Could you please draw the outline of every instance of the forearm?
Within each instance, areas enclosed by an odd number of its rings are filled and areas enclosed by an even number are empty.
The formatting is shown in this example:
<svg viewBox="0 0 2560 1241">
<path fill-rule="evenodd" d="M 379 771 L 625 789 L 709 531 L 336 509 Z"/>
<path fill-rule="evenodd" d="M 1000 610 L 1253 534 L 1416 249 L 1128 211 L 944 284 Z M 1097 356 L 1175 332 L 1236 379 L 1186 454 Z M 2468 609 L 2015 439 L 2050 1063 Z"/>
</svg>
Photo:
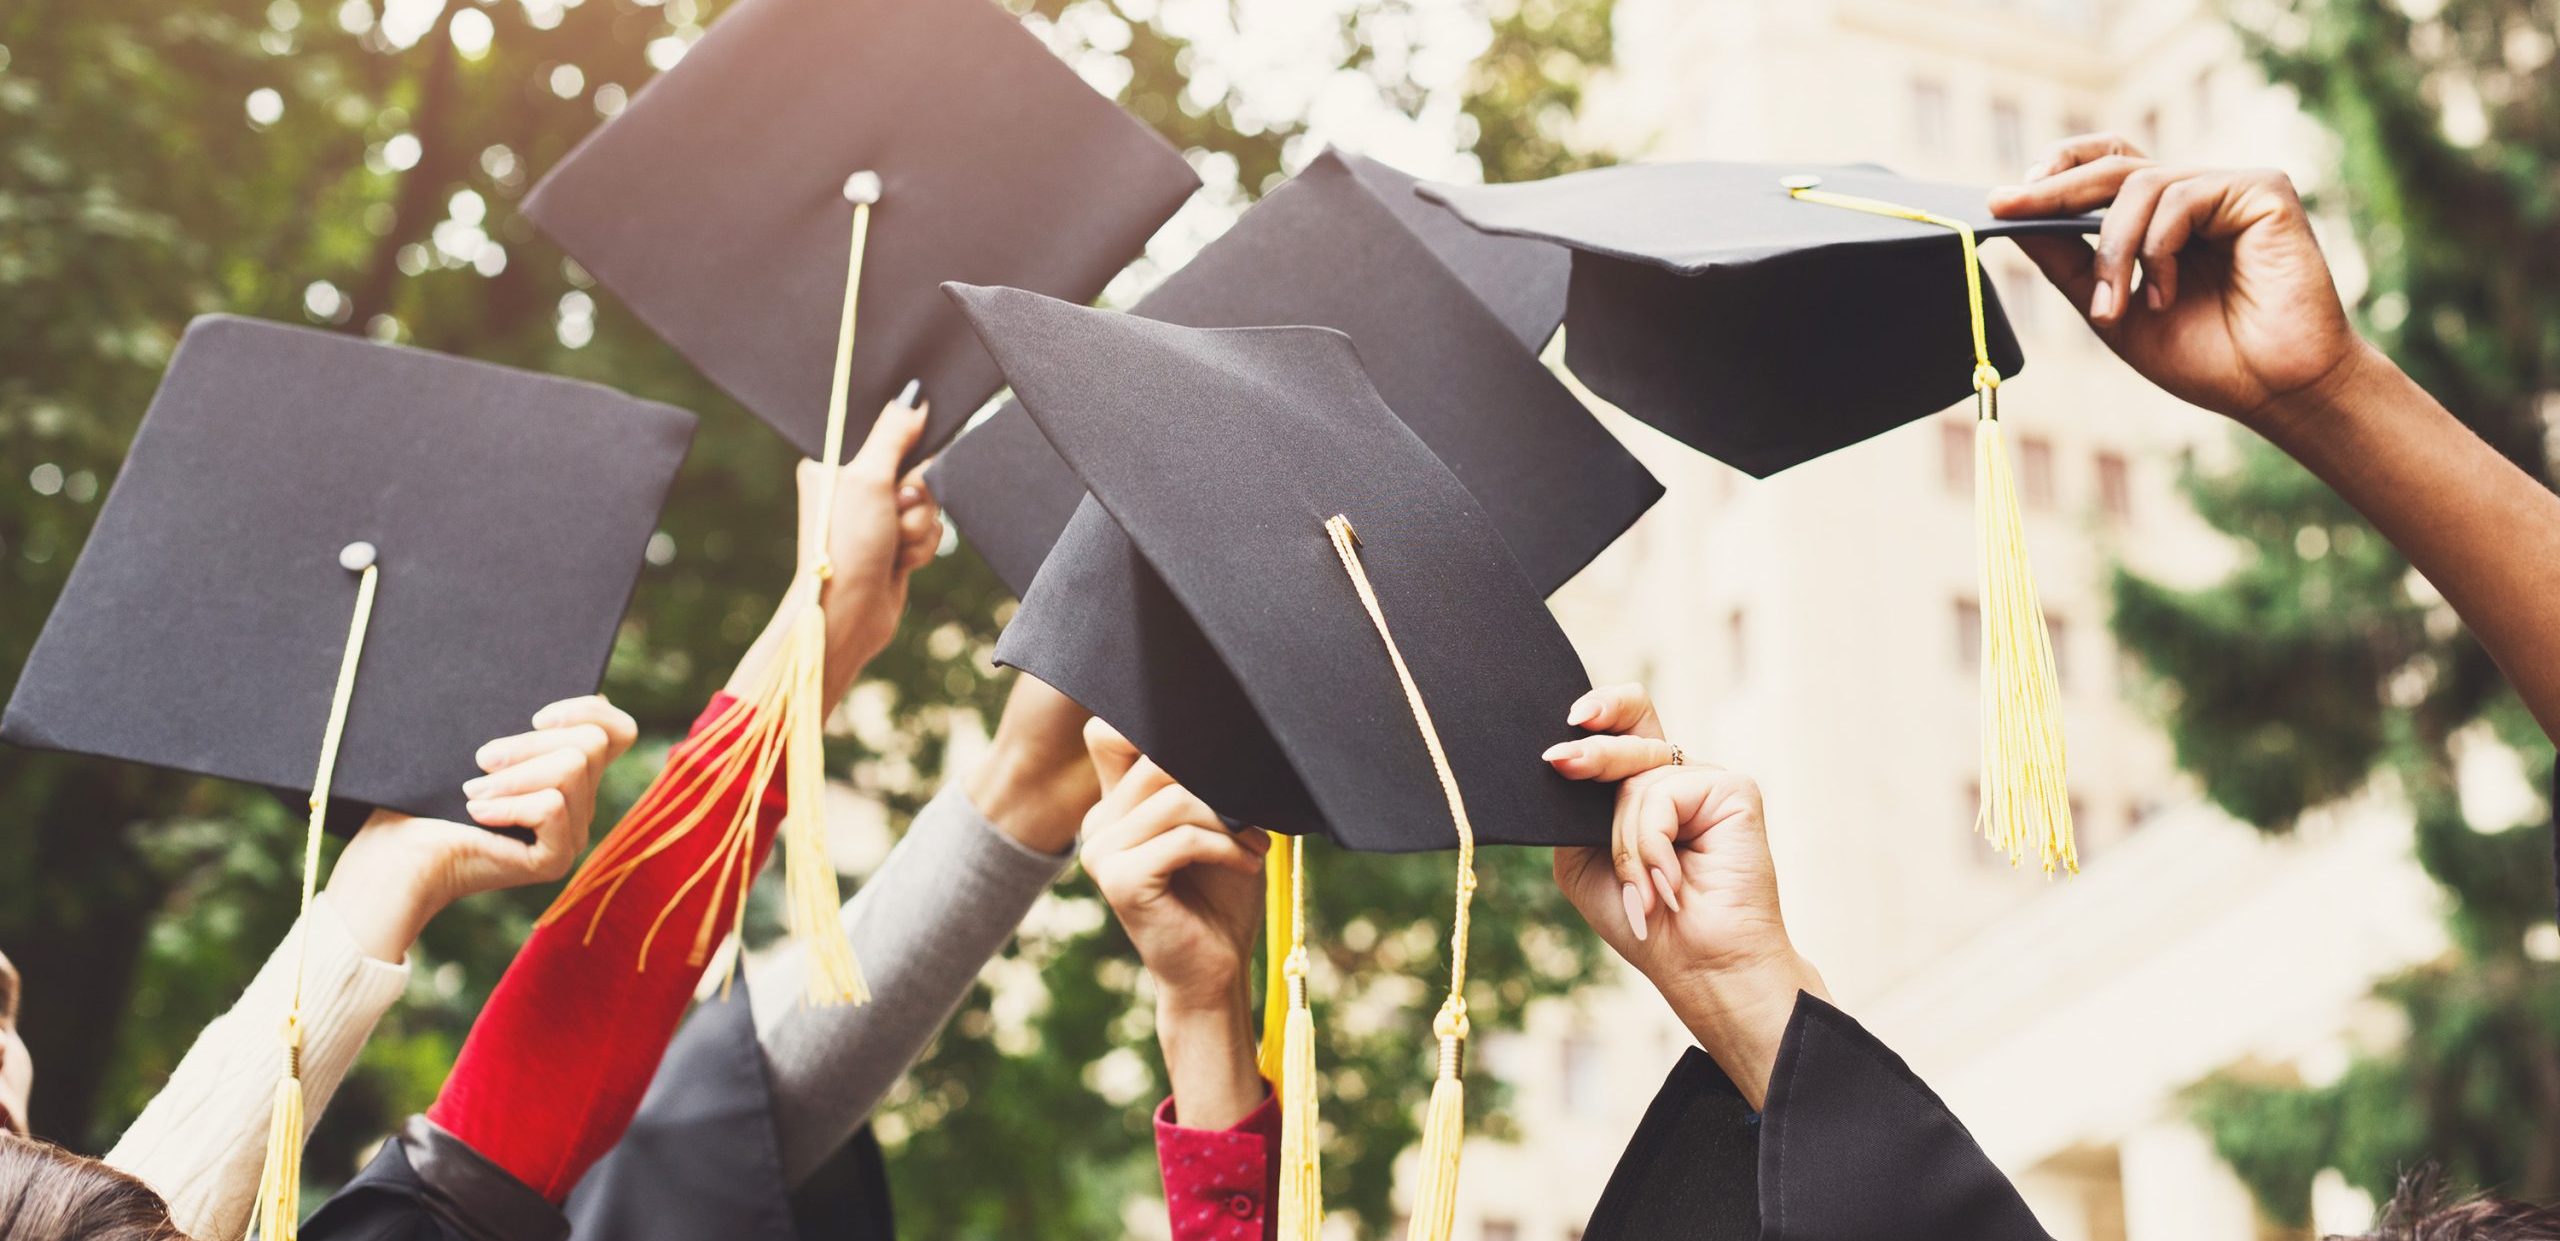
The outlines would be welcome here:
<svg viewBox="0 0 2560 1241">
<path fill-rule="evenodd" d="M 335 899 L 324 892 L 306 920 L 287 936 L 230 1010 L 207 1025 L 158 1093 L 106 1157 L 106 1162 L 148 1183 L 168 1201 L 175 1226 L 191 1237 L 234 1237 L 245 1230 L 260 1176 L 275 1082 L 284 1065 L 280 1033 L 292 996 L 296 965 L 302 967 L 302 1071 L 306 1132 L 319 1118 L 380 1018 L 405 989 L 409 971 L 405 962 L 375 959 L 352 935 Z M 309 933 L 307 952 L 293 937 Z"/>
<path fill-rule="evenodd" d="M 1258 1031 L 1243 988 L 1239 985 L 1212 997 L 1159 996 L 1156 1022 L 1176 1117 L 1186 1128 L 1223 1129 L 1235 1125 L 1260 1106 L 1266 1092 L 1257 1064 Z"/>
<path fill-rule="evenodd" d="M 2447 599 L 2507 675 L 2546 733 L 2560 738 L 2560 499 L 2474 434 L 2369 344 L 2325 381 L 2296 396 L 2260 424 L 2264 433 L 2361 511 Z"/>
<path fill-rule="evenodd" d="M 530 935 L 478 1016 L 428 1117 L 551 1202 L 560 1203 L 589 1166 L 620 1138 L 688 1005 L 705 963 L 693 954 L 699 929 L 709 926 L 713 944 L 734 918 L 738 893 L 765 859 L 783 811 L 779 782 L 754 790 L 744 774 L 696 785 L 695 776 L 721 771 L 742 726 L 713 730 L 732 704 L 717 697 L 652 787 L 685 790 L 648 813 L 625 818 L 616 833 L 655 832 L 694 820 L 609 890 L 594 895 Z M 724 827 L 736 818 L 754 796 L 753 833 L 742 855 L 731 856 Z"/>
<path fill-rule="evenodd" d="M 794 1185 L 821 1166 L 859 1126 L 964 1000 L 982 969 L 1071 858 L 1067 852 L 1030 850 L 997 829 L 955 788 L 946 788 L 929 803 L 880 869 L 842 909 L 842 923 L 876 997 L 868 1005 L 812 1006 L 800 1001 L 806 949 L 796 945 L 757 965 L 752 974 L 756 1027 L 770 1071 L 777 1131 L 786 1179 Z"/>
<path fill-rule="evenodd" d="M 1064 695 L 1031 676 L 1019 676 L 1010 694 L 988 756 L 967 778 L 968 800 L 1013 841 L 1039 853 L 1063 853 L 1073 848 L 1085 814 L 1096 804 L 1101 791 L 1081 733 L 1090 715 Z"/>
<path fill-rule="evenodd" d="M 1830 1001 L 1826 985 L 1810 963 L 1791 950 L 1741 967 L 1700 973 L 1658 984 L 1675 1012 L 1755 1111 L 1765 1106 L 1772 1074 L 1801 993 Z"/>
</svg>

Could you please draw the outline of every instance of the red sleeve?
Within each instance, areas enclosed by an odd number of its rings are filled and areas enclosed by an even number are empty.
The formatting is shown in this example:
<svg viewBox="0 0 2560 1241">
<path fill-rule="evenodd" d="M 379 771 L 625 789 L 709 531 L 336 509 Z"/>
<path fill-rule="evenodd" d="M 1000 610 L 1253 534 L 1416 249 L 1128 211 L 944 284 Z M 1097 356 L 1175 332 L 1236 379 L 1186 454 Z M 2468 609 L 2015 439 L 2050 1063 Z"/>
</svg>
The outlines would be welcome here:
<svg viewBox="0 0 2560 1241">
<path fill-rule="evenodd" d="M 687 962 L 693 932 L 710 900 L 720 899 L 722 919 L 732 916 L 737 883 L 699 882 L 678 901 L 678 890 L 713 853 L 721 832 L 705 827 L 691 831 L 629 875 L 589 934 L 591 910 L 586 907 L 532 932 L 479 1014 L 428 1117 L 554 1203 L 560 1203 L 589 1167 L 621 1139 L 697 986 L 703 968 Z M 667 783 L 717 763 L 743 730 L 732 726 L 706 743 L 679 746 L 658 779 Z M 778 771 L 758 807 L 753 866 L 764 864 L 786 801 Z M 744 780 L 733 780 L 696 794 L 713 800 L 713 823 L 734 813 Z M 687 737 L 693 742 L 734 700 L 717 694 Z M 642 962 L 640 943 L 670 903 L 675 906 Z"/>
<path fill-rule="evenodd" d="M 1278 1102 L 1267 1090 L 1264 1101 L 1256 1110 L 1227 1130 L 1184 1128 L 1176 1120 L 1169 1097 L 1155 1113 L 1155 1134 L 1169 1217 L 1171 1241 L 1263 1241 L 1276 1235 L 1277 1151 L 1281 1126 Z"/>
</svg>

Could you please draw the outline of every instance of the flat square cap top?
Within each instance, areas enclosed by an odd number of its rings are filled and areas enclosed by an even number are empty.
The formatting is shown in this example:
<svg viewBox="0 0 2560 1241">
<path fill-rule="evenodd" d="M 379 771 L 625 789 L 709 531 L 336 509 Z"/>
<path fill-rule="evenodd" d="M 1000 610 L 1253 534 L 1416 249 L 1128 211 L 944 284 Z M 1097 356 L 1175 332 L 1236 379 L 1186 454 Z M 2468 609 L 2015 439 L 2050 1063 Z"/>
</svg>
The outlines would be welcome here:
<svg viewBox="0 0 2560 1241">
<path fill-rule="evenodd" d="M 1964 221 L 1982 238 L 2029 233 L 2094 233 L 2097 217 L 2021 221 L 1994 219 L 1983 188 L 1906 178 L 1872 165 L 1797 165 L 1702 161 L 1612 166 L 1531 182 L 1497 185 L 1423 184 L 1420 195 L 1445 204 L 1475 227 L 1501 235 L 1543 240 L 1588 253 L 1643 263 L 1684 275 L 1842 247 L 1957 246 L 1954 232 L 1942 226 L 1802 202 L 1791 196 L 1788 182 L 1812 182 L 1811 189 L 1893 203 Z"/>
<path fill-rule="evenodd" d="M 1359 531 L 1362 563 L 1445 744 L 1481 842 L 1530 844 L 1594 843 L 1607 837 L 1611 790 L 1558 777 L 1537 755 L 1575 734 L 1562 717 L 1589 684 L 1576 655 L 1481 506 L 1376 394 L 1345 334 L 1312 327 L 1196 329 L 1077 307 L 1016 290 L 954 288 L 1024 405 L 1091 492 L 1046 569 L 1000 643 L 998 657 L 1055 685 L 1113 724 L 1223 814 L 1285 832 L 1322 832 L 1353 849 L 1403 851 L 1453 847 L 1456 834 L 1401 684 L 1325 527 L 1339 513 Z M 1154 579 L 1117 575 L 1138 603 L 1137 622 L 1098 643 L 1082 630 L 1088 601 L 1072 589 L 1098 556 L 1141 560 Z M 1270 748 L 1234 744 L 1259 730 Z"/>
<path fill-rule="evenodd" d="M 1313 325 L 1347 333 L 1379 395 L 1476 498 L 1541 594 L 1560 586 L 1628 528 L 1661 495 L 1661 487 L 1536 357 L 1527 335 L 1543 340 L 1554 320 L 1524 333 L 1490 305 L 1546 296 L 1561 307 L 1562 250 L 1477 234 L 1412 192 L 1410 179 L 1382 164 L 1328 151 L 1253 207 L 1237 224 L 1137 303 L 1135 315 L 1194 328 Z M 1073 512 L 1084 488 L 1016 401 L 958 439 L 930 470 L 934 493 L 1016 594 L 1023 595 Z M 1461 235 L 1447 251 L 1432 248 L 1407 212 Z M 1486 251 L 1463 243 L 1465 237 L 1534 249 Z"/>
<path fill-rule="evenodd" d="M 1196 174 L 1168 143 L 1095 92 L 1007 12 L 985 0 L 741 0 L 673 67 L 567 156 L 527 198 L 526 214 L 703 373 L 813 457 L 822 444 L 850 243 L 849 177 L 874 173 L 878 190 L 865 256 L 845 451 L 859 443 L 870 418 L 913 377 L 934 415 L 920 453 L 939 447 L 1001 386 L 998 371 L 937 288 L 946 279 L 1006 284 L 1090 302 L 1198 185 Z"/>
<path fill-rule="evenodd" d="M 1863 440 L 1963 400 L 1973 392 L 1974 353 L 1960 237 L 1951 228 L 1792 197 L 1788 181 L 1811 178 L 1823 192 L 1897 204 L 1965 221 L 1981 236 L 2094 232 L 2097 219 L 1993 221 L 1982 189 L 1906 179 L 1877 168 L 1703 162 L 1609 167 L 1531 183 L 1490 186 L 1426 185 L 1421 191 L 1482 230 L 1561 243 L 1575 251 L 1567 308 L 1566 363 L 1594 392 L 1694 448 L 1762 477 Z M 1982 282 L 1989 360 L 2005 376 L 2025 361 L 1988 278 Z"/>
<path fill-rule="evenodd" d="M 184 335 L 91 535 L 14 688 L 0 733 L 17 744 L 90 753 L 305 793 L 314 776 L 359 581 L 340 561 L 351 542 L 377 548 L 380 581 L 338 758 L 334 790 L 341 800 L 464 821 L 460 784 L 478 774 L 473 755 L 484 741 L 524 730 L 541 705 L 596 689 L 667 490 L 691 440 L 693 416 L 602 387 L 319 331 L 231 317 L 199 318 Z"/>
</svg>

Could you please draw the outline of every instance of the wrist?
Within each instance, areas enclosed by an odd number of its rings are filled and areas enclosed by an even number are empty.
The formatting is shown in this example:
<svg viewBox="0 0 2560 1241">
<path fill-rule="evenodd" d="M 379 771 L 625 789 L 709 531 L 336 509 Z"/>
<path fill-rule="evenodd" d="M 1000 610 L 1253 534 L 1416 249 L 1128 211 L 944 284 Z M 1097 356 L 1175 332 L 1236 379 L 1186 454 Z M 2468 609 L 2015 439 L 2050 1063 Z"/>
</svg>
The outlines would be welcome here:
<svg viewBox="0 0 2560 1241">
<path fill-rule="evenodd" d="M 330 907 L 358 948 L 368 957 L 389 964 L 401 964 L 427 924 L 452 900 L 426 871 L 433 868 L 406 867 L 352 842 L 332 871 L 323 892 Z"/>
<path fill-rule="evenodd" d="M 1222 995 L 1179 995 L 1169 992 L 1158 998 L 1157 1025 L 1177 1122 L 1191 1129 L 1229 1129 L 1261 1105 L 1265 1090 L 1257 1063 L 1258 1037 L 1241 986 L 1226 988 Z"/>
<path fill-rule="evenodd" d="M 1763 1107 L 1779 1051 L 1801 993 L 1828 999 L 1827 987 L 1814 967 L 1789 945 L 1727 965 L 1688 971 L 1656 982 L 1682 1023 L 1716 1061 L 1754 1109 Z"/>
<path fill-rule="evenodd" d="M 1098 800 L 1099 790 L 1091 764 L 1079 742 L 1073 747 L 1050 745 L 1045 740 L 1011 736 L 1001 726 L 989 753 L 970 775 L 965 789 L 970 800 L 983 816 L 1018 844 L 1043 855 L 1061 855 L 1074 846 L 1085 814 Z"/>
<path fill-rule="evenodd" d="M 2333 365 L 2317 379 L 2294 390 L 2272 398 L 2259 407 L 2235 418 L 2298 459 L 2317 452 L 2353 431 L 2362 414 L 2375 406 L 2371 394 L 2402 375 L 2395 363 L 2376 346 L 2359 336 Z"/>
</svg>

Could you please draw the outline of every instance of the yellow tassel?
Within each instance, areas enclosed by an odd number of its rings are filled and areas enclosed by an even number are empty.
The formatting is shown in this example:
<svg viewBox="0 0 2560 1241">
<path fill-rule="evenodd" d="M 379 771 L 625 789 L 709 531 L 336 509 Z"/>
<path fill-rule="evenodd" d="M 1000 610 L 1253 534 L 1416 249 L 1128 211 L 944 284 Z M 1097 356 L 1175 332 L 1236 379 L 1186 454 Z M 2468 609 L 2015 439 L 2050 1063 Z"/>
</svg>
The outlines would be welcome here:
<svg viewBox="0 0 2560 1241">
<path fill-rule="evenodd" d="M 1276 1222 L 1279 1241 L 1316 1241 L 1323 1222 L 1318 1103 L 1318 1077 L 1315 1065 L 1314 1028 L 1305 990 L 1306 954 L 1302 944 L 1287 955 L 1289 1002 L 1283 1035 L 1279 1196 Z"/>
<path fill-rule="evenodd" d="M 1996 409 L 1996 381 L 1982 388 L 1983 415 L 1976 422 L 1977 521 L 1982 598 L 1981 619 L 1981 738 L 1983 777 L 1980 831 L 2016 865 L 2034 852 L 2045 874 L 2078 870 L 2059 708 L 2058 679 L 2048 631 L 2024 542 L 2017 490 Z"/>
<path fill-rule="evenodd" d="M 1976 435 L 1977 533 L 1981 594 L 1982 799 L 1978 830 L 2017 866 L 2032 848 L 2046 874 L 2077 870 L 2056 675 L 2049 635 L 2027 556 L 2017 493 L 1999 420 L 1997 394 L 2002 379 L 1988 354 L 1987 320 L 1976 234 L 1968 222 L 1889 202 L 1819 190 L 1819 176 L 1797 176 L 1782 180 L 1790 196 L 1802 201 L 1934 225 L 1954 231 L 1961 239 L 1978 407 Z"/>
<path fill-rule="evenodd" d="M 1453 1229 L 1464 1132 L 1464 1112 L 1461 1049 L 1467 1025 L 1462 1002 L 1453 998 L 1434 1023 L 1440 1042 L 1440 1068 L 1429 1102 L 1423 1131 L 1417 1181 L 1406 1241 L 1448 1241 Z"/>
<path fill-rule="evenodd" d="M 305 1103 L 299 1072 L 300 1042 L 297 1018 L 287 1018 L 285 1067 L 274 1092 L 265 1160 L 254 1203 L 250 1235 L 260 1241 L 295 1241 L 298 1230 L 300 1195 L 300 1171 L 304 1143 Z"/>
<path fill-rule="evenodd" d="M 671 757 L 667 768 L 536 923 L 544 926 L 596 895 L 589 936 L 623 880 L 641 865 L 708 821 L 709 793 L 744 779 L 746 789 L 763 790 L 780 771 L 788 804 L 777 834 L 783 858 L 786 926 L 807 950 L 806 1002 L 822 1006 L 866 1003 L 871 996 L 840 920 L 840 880 L 826 850 L 824 827 L 825 619 L 822 594 L 832 573 L 825 544 L 841 455 L 858 301 L 872 205 L 861 199 L 854 206 L 846 283 L 817 500 L 799 529 L 799 566 L 782 606 L 793 615 L 784 649 L 733 708 Z M 726 822 L 715 824 L 721 842 L 676 893 L 641 942 L 639 968 L 643 969 L 661 924 L 695 887 L 707 881 L 735 896 L 727 933 L 742 934 L 759 798 L 749 794 Z M 699 967 L 710 958 L 723 901 L 713 900 L 696 928 L 687 961 Z M 727 746 L 718 764 L 697 771 L 685 760 L 712 746 Z M 667 808 L 690 801 L 697 807 L 670 820 Z"/>
<path fill-rule="evenodd" d="M 1292 915 L 1295 904 L 1292 865 L 1298 842 L 1291 836 L 1271 833 L 1271 850 L 1266 856 L 1265 1001 L 1261 1041 L 1258 1054 L 1258 1069 L 1276 1092 L 1285 1092 L 1286 1081 L 1283 1051 L 1284 1030 L 1291 1006 L 1285 963 L 1296 942 Z"/>
</svg>

